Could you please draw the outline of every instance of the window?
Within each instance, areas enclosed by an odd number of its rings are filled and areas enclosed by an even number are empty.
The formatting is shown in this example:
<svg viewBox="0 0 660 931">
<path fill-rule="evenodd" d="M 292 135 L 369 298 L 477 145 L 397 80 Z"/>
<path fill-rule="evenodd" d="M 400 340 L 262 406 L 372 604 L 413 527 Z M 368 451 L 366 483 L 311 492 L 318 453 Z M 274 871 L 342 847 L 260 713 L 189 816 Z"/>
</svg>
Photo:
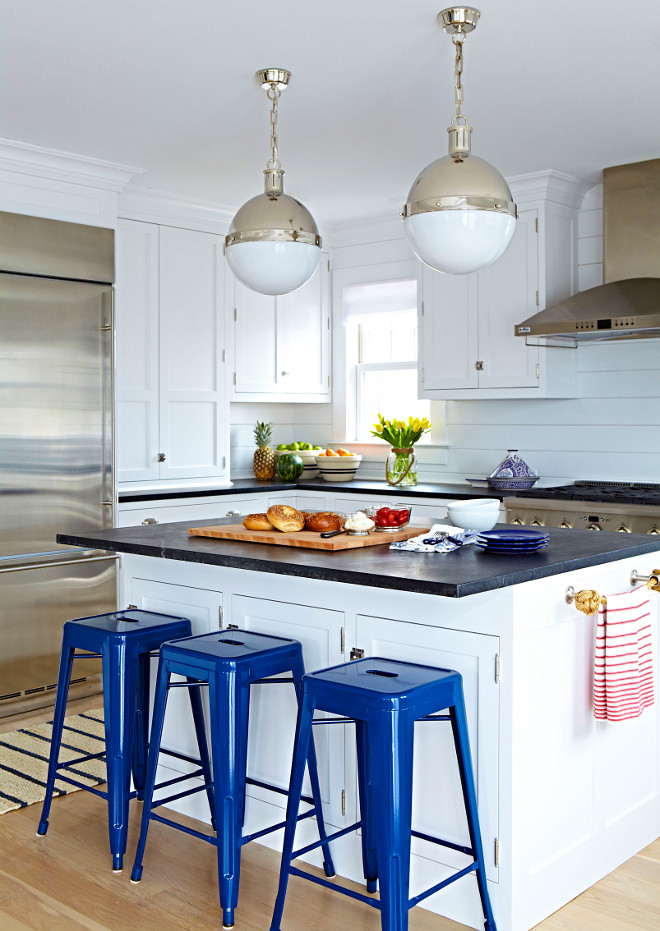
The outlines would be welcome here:
<svg viewBox="0 0 660 931">
<path fill-rule="evenodd" d="M 346 322 L 347 402 L 347 439 L 374 442 L 370 432 L 380 413 L 389 418 L 430 417 L 430 402 L 417 398 L 417 283 L 415 277 L 381 282 L 348 284 L 343 289 L 343 315 Z"/>
</svg>

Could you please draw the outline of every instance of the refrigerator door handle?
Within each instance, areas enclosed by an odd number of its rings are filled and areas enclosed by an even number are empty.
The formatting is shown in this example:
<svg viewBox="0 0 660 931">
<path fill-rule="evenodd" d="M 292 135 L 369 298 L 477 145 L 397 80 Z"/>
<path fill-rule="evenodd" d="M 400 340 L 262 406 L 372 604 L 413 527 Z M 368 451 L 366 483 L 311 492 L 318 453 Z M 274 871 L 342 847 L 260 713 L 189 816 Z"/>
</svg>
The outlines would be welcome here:
<svg viewBox="0 0 660 931">
<path fill-rule="evenodd" d="M 0 573 L 4 573 L 28 570 L 29 569 L 41 569 L 50 568 L 102 561 L 117 560 L 121 557 L 119 553 L 111 553 L 103 555 L 93 555 L 71 558 L 48 562 L 36 562 L 13 566 L 3 567 L 0 568 Z"/>
</svg>

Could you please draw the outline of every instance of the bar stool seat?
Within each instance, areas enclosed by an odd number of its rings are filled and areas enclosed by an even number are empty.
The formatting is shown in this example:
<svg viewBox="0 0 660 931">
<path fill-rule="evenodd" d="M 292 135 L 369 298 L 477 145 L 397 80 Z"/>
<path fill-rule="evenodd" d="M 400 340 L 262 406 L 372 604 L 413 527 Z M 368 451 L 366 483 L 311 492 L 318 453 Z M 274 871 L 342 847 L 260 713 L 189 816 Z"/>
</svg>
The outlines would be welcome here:
<svg viewBox="0 0 660 931">
<path fill-rule="evenodd" d="M 191 621 L 186 618 L 137 609 L 121 611 L 70 620 L 64 624 L 46 791 L 37 834 L 42 837 L 48 830 L 48 820 L 56 778 L 107 799 L 110 847 L 115 871 L 121 871 L 126 847 L 129 801 L 134 797 L 142 798 L 146 777 L 146 765 L 149 735 L 149 683 L 151 654 L 167 640 L 191 635 Z M 86 755 L 62 764 L 58 763 L 73 661 L 92 657 L 101 658 L 104 702 L 105 751 Z M 73 767 L 93 758 L 105 758 L 107 770 L 107 792 L 86 785 L 74 778 Z M 203 729 L 203 714 L 199 695 L 191 696 L 196 729 Z M 130 788 L 131 770 L 135 789 Z"/>
<path fill-rule="evenodd" d="M 164 644 L 161 649 L 157 679 L 141 828 L 131 880 L 140 882 L 149 822 L 155 820 L 212 843 L 217 849 L 219 893 L 224 928 L 232 928 L 238 899 L 241 847 L 250 841 L 284 827 L 282 822 L 249 835 L 242 835 L 247 784 L 253 784 L 287 795 L 286 789 L 252 779 L 247 774 L 247 753 L 250 689 L 252 685 L 292 682 L 299 700 L 304 669 L 301 644 L 295 640 L 236 629 L 229 629 Z M 209 696 L 212 770 L 213 781 L 168 798 L 153 799 L 156 771 L 168 690 L 179 685 L 199 694 L 199 686 L 208 686 Z M 215 836 L 201 833 L 153 812 L 156 807 L 205 789 L 209 798 Z M 326 842 L 314 744 L 310 741 L 307 762 L 313 796 L 303 798 L 313 807 L 300 818 L 316 817 L 323 850 L 325 875 L 335 875 L 332 859 Z M 196 733 L 202 758 L 208 755 L 204 728 Z M 187 683 L 170 682 L 172 673 L 187 676 Z M 289 672 L 292 678 L 272 678 Z"/>
<path fill-rule="evenodd" d="M 368 658 L 304 675 L 296 734 L 278 893 L 270 931 L 280 931 L 289 875 L 299 876 L 338 891 L 380 909 L 382 931 L 408 931 L 408 910 L 430 895 L 471 872 L 475 872 L 487 931 L 497 931 L 487 887 L 461 675 L 456 671 L 381 658 Z M 324 719 L 313 721 L 314 710 L 332 713 L 356 722 L 358 780 L 361 820 L 327 838 L 328 842 L 361 827 L 363 864 L 368 893 L 380 888 L 380 900 L 343 888 L 291 865 L 292 860 L 319 845 L 314 844 L 294 852 L 295 829 L 303 775 L 313 724 L 324 724 Z M 451 721 L 471 844 L 462 846 L 412 830 L 412 798 L 414 723 L 420 721 Z M 409 900 L 411 835 L 466 853 L 473 860 L 468 866 Z M 447 708 L 448 714 L 436 714 Z"/>
</svg>

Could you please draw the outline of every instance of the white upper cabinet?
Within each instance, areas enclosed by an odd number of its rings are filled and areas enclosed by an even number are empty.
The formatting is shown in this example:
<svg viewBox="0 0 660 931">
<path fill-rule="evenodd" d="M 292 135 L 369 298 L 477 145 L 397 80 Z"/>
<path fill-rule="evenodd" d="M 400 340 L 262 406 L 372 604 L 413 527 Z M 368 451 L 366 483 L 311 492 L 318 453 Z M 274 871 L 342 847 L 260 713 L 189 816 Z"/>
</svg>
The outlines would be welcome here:
<svg viewBox="0 0 660 931">
<path fill-rule="evenodd" d="M 543 307 L 576 292 L 577 249 L 577 212 L 586 186 L 557 172 L 543 172 L 512 183 L 512 190 L 520 211 L 513 242 L 503 256 L 490 266 L 475 274 L 454 276 L 436 272 L 420 264 L 419 287 L 419 392 L 421 398 L 442 399 L 571 397 L 575 394 L 574 350 L 565 347 L 527 346 L 524 339 L 514 335 L 514 326 Z"/>
<path fill-rule="evenodd" d="M 228 300 L 233 301 L 233 335 L 234 357 L 233 400 L 254 401 L 327 402 L 330 397 L 329 374 L 329 351 L 330 335 L 328 289 L 328 258 L 324 253 L 316 271 L 307 283 L 292 293 L 278 297 L 259 294 L 244 286 L 228 272 Z"/>
<path fill-rule="evenodd" d="M 225 408 L 222 319 L 223 273 L 222 238 L 214 234 L 127 220 L 120 222 L 117 236 L 116 365 L 116 437 L 118 481 L 133 482 L 169 479 L 224 478 L 228 477 L 227 418 Z"/>
</svg>

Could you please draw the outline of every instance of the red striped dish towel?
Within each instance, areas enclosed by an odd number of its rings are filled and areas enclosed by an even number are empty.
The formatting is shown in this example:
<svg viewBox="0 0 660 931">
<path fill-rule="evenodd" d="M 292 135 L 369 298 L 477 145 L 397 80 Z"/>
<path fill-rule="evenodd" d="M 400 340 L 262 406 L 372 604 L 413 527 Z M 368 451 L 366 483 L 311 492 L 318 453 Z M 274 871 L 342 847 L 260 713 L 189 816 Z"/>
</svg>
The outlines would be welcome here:
<svg viewBox="0 0 660 931">
<path fill-rule="evenodd" d="M 597 624 L 594 672 L 594 715 L 597 720 L 620 721 L 638 717 L 644 709 L 654 705 L 653 648 L 648 590 L 644 587 L 606 597 L 608 603 L 600 605 Z"/>
</svg>

